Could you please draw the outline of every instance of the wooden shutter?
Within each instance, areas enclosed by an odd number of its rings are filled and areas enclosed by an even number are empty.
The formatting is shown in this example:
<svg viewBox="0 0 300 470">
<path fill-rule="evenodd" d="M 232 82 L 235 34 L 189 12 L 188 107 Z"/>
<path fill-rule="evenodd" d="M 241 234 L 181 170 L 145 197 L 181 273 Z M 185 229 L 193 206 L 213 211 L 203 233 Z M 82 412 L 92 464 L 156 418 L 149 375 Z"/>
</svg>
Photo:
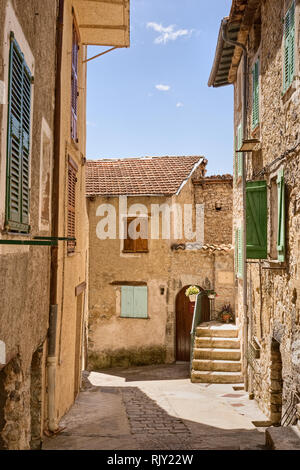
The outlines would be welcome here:
<svg viewBox="0 0 300 470">
<path fill-rule="evenodd" d="M 147 286 L 140 286 L 136 287 L 132 286 L 121 286 L 121 316 L 128 318 L 147 318 L 148 314 Z"/>
<path fill-rule="evenodd" d="M 121 316 L 124 317 L 132 317 L 133 315 L 134 309 L 133 304 L 134 306 L 134 287 L 132 286 L 122 286 L 121 289 Z"/>
<path fill-rule="evenodd" d="M 278 224 L 277 243 L 278 261 L 284 262 L 285 258 L 285 190 L 284 173 L 283 169 L 278 172 L 277 184 L 278 186 Z"/>
<path fill-rule="evenodd" d="M 238 242 L 238 257 L 237 262 L 238 272 L 238 276 L 239 278 L 243 278 L 243 237 L 242 228 L 240 227 L 237 232 Z"/>
<path fill-rule="evenodd" d="M 137 318 L 147 318 L 148 314 L 148 310 L 147 306 L 148 302 L 147 299 L 147 286 L 140 286 L 138 287 L 134 287 L 134 317 Z"/>
<path fill-rule="evenodd" d="M 267 186 L 266 181 L 252 181 L 247 183 L 246 188 L 246 228 L 247 250 L 247 258 L 258 259 L 267 259 Z"/>
<path fill-rule="evenodd" d="M 147 252 L 148 250 L 148 238 L 142 239 L 143 238 L 138 238 L 135 240 L 130 238 L 129 231 L 129 227 L 131 222 L 137 219 L 136 217 L 128 217 L 125 222 L 125 228 L 126 238 L 124 241 L 124 252 Z M 148 223 L 148 219 L 145 219 L 145 223 L 149 224 Z"/>
<path fill-rule="evenodd" d="M 72 61 L 71 84 L 71 136 L 74 141 L 78 141 L 78 131 L 77 127 L 78 115 L 78 54 L 79 46 L 78 35 L 74 24 L 73 26 L 73 33 L 72 56 Z"/>
<path fill-rule="evenodd" d="M 284 83 L 284 92 L 288 89 L 291 84 L 294 77 L 295 71 L 295 3 L 293 2 L 290 8 L 287 12 L 285 17 L 284 30 L 284 71 L 283 75 Z"/>
<path fill-rule="evenodd" d="M 78 166 L 71 157 L 69 157 L 68 172 L 68 199 L 67 222 L 67 236 L 70 238 L 76 238 L 76 187 Z M 74 253 L 76 245 L 76 241 L 68 241 L 67 245 L 68 249 L 68 253 Z"/>
<path fill-rule="evenodd" d="M 30 190 L 29 186 L 30 182 L 30 139 L 31 117 L 31 93 L 32 79 L 31 74 L 25 62 L 24 57 L 17 43 L 11 34 L 10 61 L 9 86 L 8 119 L 7 162 L 6 225 L 8 229 L 23 232 L 29 231 L 29 218 Z"/>
<path fill-rule="evenodd" d="M 242 147 L 243 135 L 243 131 L 242 124 L 239 124 L 237 132 L 237 176 L 240 177 L 243 175 L 243 153 L 238 150 Z"/>
<path fill-rule="evenodd" d="M 259 70 L 259 61 L 258 59 L 253 68 L 252 73 L 253 86 L 252 93 L 252 128 L 254 129 L 259 123 Z"/>
</svg>

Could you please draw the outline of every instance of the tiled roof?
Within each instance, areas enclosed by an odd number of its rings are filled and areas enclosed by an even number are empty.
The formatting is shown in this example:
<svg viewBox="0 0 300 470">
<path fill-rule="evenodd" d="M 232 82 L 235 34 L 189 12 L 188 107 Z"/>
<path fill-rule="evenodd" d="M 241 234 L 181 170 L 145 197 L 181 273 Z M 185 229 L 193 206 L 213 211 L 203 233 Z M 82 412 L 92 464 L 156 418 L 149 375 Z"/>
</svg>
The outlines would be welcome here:
<svg viewBox="0 0 300 470">
<path fill-rule="evenodd" d="M 198 165 L 202 163 L 206 165 L 207 162 L 204 157 L 198 156 L 167 156 L 163 157 L 151 157 L 122 159 L 100 160 L 91 160 L 87 161 L 86 187 L 86 196 L 107 195 L 173 195 L 177 193 L 181 186 L 191 175 Z"/>
</svg>

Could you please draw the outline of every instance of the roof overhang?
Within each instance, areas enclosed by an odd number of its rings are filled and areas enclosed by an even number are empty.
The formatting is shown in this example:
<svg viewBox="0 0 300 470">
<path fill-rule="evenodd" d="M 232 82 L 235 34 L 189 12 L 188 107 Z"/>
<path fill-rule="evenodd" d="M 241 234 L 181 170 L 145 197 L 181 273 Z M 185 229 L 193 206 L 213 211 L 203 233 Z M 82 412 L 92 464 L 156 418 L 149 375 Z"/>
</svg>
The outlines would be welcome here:
<svg viewBox="0 0 300 470">
<path fill-rule="evenodd" d="M 250 29 L 257 20 L 257 14 L 259 18 L 259 10 L 262 0 L 233 0 L 229 17 L 224 18 L 221 23 L 213 66 L 209 77 L 208 86 L 218 87 L 231 84 L 235 82 L 240 61 L 243 54 L 243 49 L 238 45 L 235 46 L 226 42 L 224 36 L 224 30 L 228 39 L 238 43 L 243 46 L 246 45 Z"/>
<path fill-rule="evenodd" d="M 74 7 L 82 44 L 87 45 L 125 47 L 129 47 L 130 43 L 130 0 L 74 0 Z"/>
<path fill-rule="evenodd" d="M 229 23 L 227 18 L 223 18 L 220 28 L 217 45 L 216 52 L 212 69 L 208 82 L 208 86 L 218 87 L 228 85 L 232 83 L 229 79 L 229 73 L 231 68 L 232 60 L 235 50 L 234 46 L 225 42 L 223 38 L 223 27 L 227 25 L 227 37 L 232 41 L 236 42 L 239 34 L 241 25 L 239 22 Z"/>
</svg>

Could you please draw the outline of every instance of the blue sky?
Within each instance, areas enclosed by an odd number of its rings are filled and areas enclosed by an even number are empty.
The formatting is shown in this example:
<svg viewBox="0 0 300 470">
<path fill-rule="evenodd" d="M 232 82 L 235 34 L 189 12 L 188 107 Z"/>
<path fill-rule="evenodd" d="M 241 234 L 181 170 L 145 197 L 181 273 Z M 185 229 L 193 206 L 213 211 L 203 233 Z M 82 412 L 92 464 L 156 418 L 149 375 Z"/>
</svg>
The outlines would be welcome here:
<svg viewBox="0 0 300 470">
<path fill-rule="evenodd" d="M 94 159 L 105 158 L 122 158 L 155 155 L 204 155 L 208 160 L 208 174 L 232 172 L 233 136 L 233 88 L 229 86 L 216 89 L 206 87 L 213 60 L 221 18 L 229 14 L 231 0 L 141 0 L 131 0 L 131 48 L 113 51 L 89 63 L 88 68 L 87 129 L 87 156 Z M 89 47 L 89 56 L 99 53 L 101 48 Z"/>
</svg>

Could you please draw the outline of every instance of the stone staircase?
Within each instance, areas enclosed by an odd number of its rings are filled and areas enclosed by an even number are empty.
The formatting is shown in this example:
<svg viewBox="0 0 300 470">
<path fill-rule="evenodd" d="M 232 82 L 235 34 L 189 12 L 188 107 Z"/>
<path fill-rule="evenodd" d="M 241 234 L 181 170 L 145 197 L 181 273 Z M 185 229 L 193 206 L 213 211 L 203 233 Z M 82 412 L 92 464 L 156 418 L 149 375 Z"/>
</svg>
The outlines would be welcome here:
<svg viewBox="0 0 300 470">
<path fill-rule="evenodd" d="M 239 330 L 235 325 L 216 322 L 201 323 L 197 328 L 195 339 L 191 377 L 191 382 L 212 383 L 228 383 L 230 384 L 243 383 L 243 377 L 241 371 L 241 362 L 240 341 L 238 337 Z"/>
</svg>

